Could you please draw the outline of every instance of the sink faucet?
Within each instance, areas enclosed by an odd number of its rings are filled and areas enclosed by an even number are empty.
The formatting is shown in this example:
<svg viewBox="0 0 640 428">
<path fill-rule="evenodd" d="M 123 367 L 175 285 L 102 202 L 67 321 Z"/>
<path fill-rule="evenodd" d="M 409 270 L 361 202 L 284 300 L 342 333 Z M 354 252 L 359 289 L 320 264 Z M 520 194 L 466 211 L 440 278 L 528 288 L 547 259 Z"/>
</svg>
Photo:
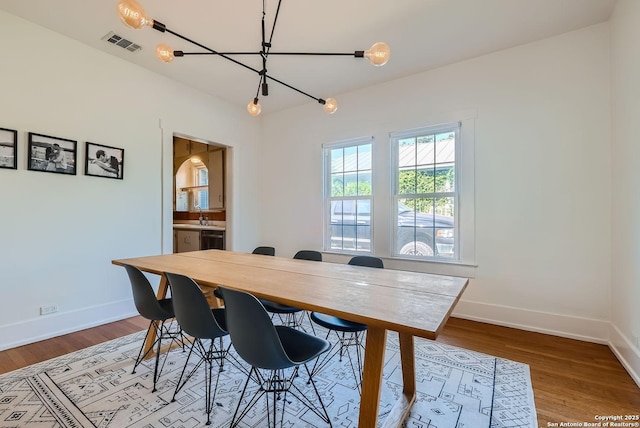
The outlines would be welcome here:
<svg viewBox="0 0 640 428">
<path fill-rule="evenodd" d="M 199 205 L 194 208 L 197 208 L 199 211 L 199 224 L 202 225 L 203 225 L 203 219 L 202 210 L 200 206 Z"/>
</svg>

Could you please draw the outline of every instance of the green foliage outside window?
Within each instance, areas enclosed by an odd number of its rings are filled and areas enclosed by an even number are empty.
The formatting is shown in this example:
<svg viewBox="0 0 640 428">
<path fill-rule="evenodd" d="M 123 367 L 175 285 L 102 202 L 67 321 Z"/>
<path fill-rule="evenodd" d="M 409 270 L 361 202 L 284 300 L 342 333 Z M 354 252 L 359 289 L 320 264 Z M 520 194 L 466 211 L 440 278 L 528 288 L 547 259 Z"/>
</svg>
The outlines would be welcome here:
<svg viewBox="0 0 640 428">
<path fill-rule="evenodd" d="M 354 196 L 364 196 L 371 195 L 372 188 L 371 183 L 367 182 L 354 182 L 356 181 L 349 182 L 345 185 L 342 179 L 333 176 L 332 180 L 331 197 Z"/>
<path fill-rule="evenodd" d="M 453 191 L 454 183 L 454 167 L 449 168 L 422 170 L 408 170 L 400 171 L 398 177 L 399 195 L 430 194 L 438 192 L 448 192 Z M 452 208 L 448 198 L 436 198 L 435 200 L 430 198 L 403 198 L 399 201 L 418 212 L 432 212 L 435 204 L 435 213 L 453 216 Z"/>
</svg>

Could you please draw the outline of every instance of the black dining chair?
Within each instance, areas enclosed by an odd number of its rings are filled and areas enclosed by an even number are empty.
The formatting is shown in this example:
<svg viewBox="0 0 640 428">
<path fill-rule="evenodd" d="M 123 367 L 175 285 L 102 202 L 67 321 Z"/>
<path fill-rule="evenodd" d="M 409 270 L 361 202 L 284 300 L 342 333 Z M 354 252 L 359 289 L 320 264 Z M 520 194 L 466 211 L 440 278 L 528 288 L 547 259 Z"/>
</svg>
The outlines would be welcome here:
<svg viewBox="0 0 640 428">
<path fill-rule="evenodd" d="M 260 299 L 260 301 L 268 312 L 279 318 L 281 323 L 292 327 L 304 329 L 303 322 L 306 311 L 300 308 L 283 304 L 265 299 Z M 314 250 L 300 250 L 294 255 L 293 259 L 314 261 L 318 262 L 322 262 L 322 253 Z M 310 324 L 312 328 L 313 330 L 313 325 Z"/>
<path fill-rule="evenodd" d="M 131 285 L 134 303 L 139 314 L 144 318 L 150 321 L 144 340 L 133 367 L 132 373 L 135 373 L 136 368 L 155 351 L 153 385 L 152 393 L 157 390 L 157 383 L 166 361 L 166 355 L 160 366 L 161 347 L 169 341 L 169 348 L 173 345 L 182 345 L 183 336 L 179 324 L 173 322 L 175 317 L 172 298 L 167 298 L 158 300 L 148 279 L 138 268 L 130 265 L 124 264 L 123 266 L 127 272 Z M 151 331 L 155 331 L 154 343 L 144 352 L 146 340 Z"/>
<path fill-rule="evenodd" d="M 356 386 L 359 390 L 362 379 L 362 351 L 364 350 L 363 337 L 366 333 L 367 325 L 356 322 L 347 320 L 331 315 L 316 312 L 312 312 L 310 317 L 313 322 L 327 329 L 326 340 L 332 332 L 337 336 L 337 340 L 333 345 L 331 351 L 322 358 L 317 360 L 312 371 L 312 375 L 314 375 L 327 365 L 335 355 L 339 355 L 339 361 L 342 361 L 342 357 L 346 354 L 349 360 L 350 366 L 356 381 Z M 353 256 L 348 263 L 349 265 L 376 268 L 384 268 L 383 261 L 379 258 L 371 256 Z M 355 365 L 348 348 L 354 348 L 356 353 L 356 360 Z"/>
<path fill-rule="evenodd" d="M 281 403 L 280 425 L 282 426 L 285 413 L 285 407 L 289 403 L 287 395 L 291 395 L 326 423 L 332 426 L 328 413 L 306 363 L 315 359 L 330 349 L 330 342 L 288 326 L 275 326 L 266 310 L 257 298 L 247 292 L 221 287 L 226 304 L 227 325 L 236 353 L 252 367 L 244 386 L 239 403 L 231 422 L 231 427 L 236 427 L 264 395 L 267 400 L 267 419 L 269 427 L 275 427 L 277 422 L 278 403 Z M 318 400 L 319 406 L 313 403 L 299 388 L 294 382 L 297 377 L 300 366 L 304 365 Z M 259 385 L 251 399 L 243 400 L 249 383 L 251 379 Z M 270 403 L 269 397 L 271 393 L 272 398 Z"/>
<path fill-rule="evenodd" d="M 274 247 L 266 246 L 257 246 L 252 252 L 252 254 L 264 255 L 271 256 L 275 256 L 275 249 Z M 219 299 L 223 300 L 222 294 L 221 293 L 217 287 L 213 292 L 214 296 Z"/>
<path fill-rule="evenodd" d="M 231 343 L 225 349 L 222 338 L 228 335 L 224 308 L 211 309 L 201 289 L 192 278 L 178 274 L 166 272 L 164 276 L 168 279 L 174 301 L 175 315 L 184 332 L 192 338 L 190 349 L 171 401 L 175 401 L 176 395 L 196 372 L 200 366 L 204 366 L 205 374 L 205 393 L 207 420 L 207 425 L 211 424 L 211 415 L 218 384 L 219 376 L 215 376 L 215 385 L 212 390 L 214 364 L 217 364 L 219 373 L 224 370 L 224 363 L 227 358 L 232 356 L 228 353 Z M 190 358 L 194 353 L 201 358 L 185 377 Z"/>
<path fill-rule="evenodd" d="M 257 246 L 252 252 L 252 254 L 266 255 L 269 256 L 275 256 L 275 249 L 274 247 L 266 246 Z"/>
</svg>

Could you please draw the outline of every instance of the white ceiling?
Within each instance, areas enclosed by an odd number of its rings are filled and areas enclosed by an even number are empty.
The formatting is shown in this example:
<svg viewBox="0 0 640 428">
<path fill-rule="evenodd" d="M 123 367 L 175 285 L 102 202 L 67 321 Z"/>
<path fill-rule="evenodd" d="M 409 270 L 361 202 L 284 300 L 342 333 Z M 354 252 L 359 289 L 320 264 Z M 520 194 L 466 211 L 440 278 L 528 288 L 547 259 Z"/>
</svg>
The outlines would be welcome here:
<svg viewBox="0 0 640 428">
<path fill-rule="evenodd" d="M 391 48 L 391 60 L 383 67 L 373 67 L 366 60 L 349 57 L 269 56 L 267 69 L 270 75 L 316 97 L 339 99 L 340 93 L 416 73 L 602 22 L 607 22 L 616 0 L 286 0 L 282 4 L 273 40 L 272 51 L 333 52 L 349 52 L 368 49 L 374 42 L 385 41 Z M 117 0 L 0 0 L 0 9 L 77 40 L 83 43 L 171 78 L 235 104 L 245 105 L 257 94 L 258 74 L 216 56 L 195 56 L 178 58 L 168 65 L 155 59 L 155 45 L 166 42 L 174 49 L 190 52 L 201 50 L 167 33 L 163 34 L 149 28 L 134 30 L 124 26 L 115 13 Z M 223 2 L 219 0 L 139 0 L 149 17 L 163 23 L 171 30 L 220 52 L 260 50 L 262 2 L 257 0 L 236 0 Z M 272 81 L 269 96 L 260 99 L 265 113 L 315 101 Z M 102 38 L 111 31 L 143 47 L 137 54 L 105 42 Z M 264 0 L 266 7 L 267 39 L 273 22 L 277 0 Z M 255 69 L 262 68 L 259 56 L 234 56 Z"/>
</svg>

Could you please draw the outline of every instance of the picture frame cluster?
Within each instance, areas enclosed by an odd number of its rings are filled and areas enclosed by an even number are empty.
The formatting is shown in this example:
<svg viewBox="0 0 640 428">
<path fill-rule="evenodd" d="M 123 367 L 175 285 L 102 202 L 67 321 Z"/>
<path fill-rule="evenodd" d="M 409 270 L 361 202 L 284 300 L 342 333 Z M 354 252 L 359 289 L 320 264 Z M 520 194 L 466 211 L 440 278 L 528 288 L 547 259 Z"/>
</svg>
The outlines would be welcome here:
<svg viewBox="0 0 640 428">
<path fill-rule="evenodd" d="M 77 175 L 78 159 L 78 142 L 74 140 L 36 133 L 28 131 L 27 152 L 27 169 L 34 171 L 72 175 Z M 85 152 L 84 175 L 122 180 L 124 176 L 124 149 L 85 141 Z M 18 131 L 6 128 L 0 128 L 0 168 L 9 169 L 17 169 L 18 145 Z"/>
</svg>

